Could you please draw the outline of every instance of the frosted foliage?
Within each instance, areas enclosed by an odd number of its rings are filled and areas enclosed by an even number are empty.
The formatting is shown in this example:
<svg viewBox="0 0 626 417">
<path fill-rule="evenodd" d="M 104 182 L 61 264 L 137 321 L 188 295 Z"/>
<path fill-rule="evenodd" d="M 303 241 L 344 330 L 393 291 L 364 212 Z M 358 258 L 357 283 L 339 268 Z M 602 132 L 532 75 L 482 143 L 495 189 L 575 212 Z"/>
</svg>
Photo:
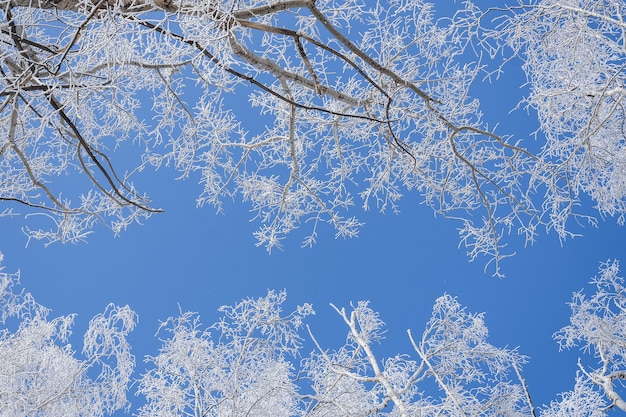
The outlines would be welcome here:
<svg viewBox="0 0 626 417">
<path fill-rule="evenodd" d="M 169 333 L 158 355 L 147 358 L 149 369 L 141 378 L 137 394 L 146 396 L 147 404 L 141 408 L 141 416 L 199 415 L 312 416 L 362 416 L 457 415 L 462 410 L 467 416 L 508 415 L 527 415 L 528 407 L 522 384 L 511 382 L 517 377 L 515 371 L 524 359 L 514 351 L 496 348 L 485 342 L 486 333 L 472 334 L 480 329 L 472 324 L 478 316 L 467 315 L 450 296 L 437 300 L 463 332 L 449 335 L 451 329 L 443 328 L 441 333 L 433 334 L 428 329 L 419 345 L 415 344 L 417 360 L 405 354 L 379 360 L 374 353 L 375 346 L 383 341 L 384 323 L 365 301 L 358 303 L 349 311 L 335 308 L 349 329 L 345 344 L 337 349 L 325 349 L 318 342 L 312 329 L 308 331 L 315 350 L 306 355 L 301 343 L 302 320 L 313 311 L 305 304 L 289 314 L 281 313 L 286 294 L 269 291 L 266 297 L 245 300 L 235 306 L 221 308 L 221 318 L 213 325 L 204 328 L 196 313 L 184 313 L 163 323 L 161 330 Z M 468 360 L 449 364 L 445 370 L 433 364 L 441 363 L 449 351 Z M 449 343 L 435 351 L 430 348 L 442 334 Z M 442 382 L 440 387 L 427 394 L 428 379 Z"/>
<path fill-rule="evenodd" d="M 517 232 L 530 244 L 541 230 L 554 230 L 562 240 L 576 233 L 570 224 L 583 220 L 595 223 L 592 210 L 580 209 L 591 196 L 600 215 L 623 217 L 626 187 L 622 100 L 624 96 L 623 1 L 549 0 L 485 12 L 469 1 L 442 4 L 446 17 L 433 4 L 419 0 L 284 0 L 187 2 L 183 0 L 122 0 L 33 2 L 29 0 L 1 0 L 0 51 L 0 199 L 6 206 L 0 217 L 23 215 L 27 237 L 49 243 L 82 241 L 100 223 L 117 233 L 161 210 L 141 189 L 150 189 L 149 171 L 168 165 L 178 178 L 190 178 L 201 183 L 197 203 L 223 210 L 224 201 L 241 201 L 248 205 L 259 228 L 254 233 L 258 244 L 270 250 L 281 246 L 285 236 L 304 225 L 302 245 L 314 245 L 320 229 L 333 229 L 336 236 L 356 237 L 362 224 L 354 207 L 398 212 L 401 196 L 412 191 L 437 214 L 460 221 L 460 238 L 471 260 L 484 255 L 494 274 L 501 275 L 500 262 L 507 255 L 505 236 Z M 530 92 L 524 101 L 539 117 L 538 144 L 501 133 L 484 122 L 478 101 L 470 95 L 472 85 L 490 70 L 481 55 L 489 51 L 497 68 L 506 70 L 514 55 L 522 58 Z"/>
<path fill-rule="evenodd" d="M 103 314 L 95 317 L 90 324 L 85 340 L 83 358 L 79 359 L 72 347 L 67 341 L 74 318 L 72 315 L 49 319 L 47 310 L 33 300 L 30 294 L 16 291 L 18 284 L 18 276 L 0 272 L 0 291 L 2 322 L 8 326 L 0 329 L 0 409 L 3 415 L 36 417 L 101 416 L 123 408 L 127 405 L 126 396 L 134 362 L 125 338 L 137 319 L 129 308 L 109 306 Z M 17 319 L 19 323 L 13 332 L 8 330 Z"/>
<path fill-rule="evenodd" d="M 540 124 L 539 137 L 546 140 L 539 156 L 551 164 L 554 174 L 554 182 L 544 204 L 549 210 L 551 224 L 562 236 L 566 235 L 566 221 L 575 206 L 587 195 L 592 197 L 602 215 L 618 216 L 621 223 L 626 206 L 626 154 L 624 124 L 624 104 L 626 75 L 623 70 L 626 59 L 624 48 L 624 1 L 570 0 L 532 1 L 526 12 L 515 16 L 510 27 L 514 47 L 521 49 L 531 92 L 525 103 L 537 111 Z"/>
<path fill-rule="evenodd" d="M 204 330 L 196 313 L 183 313 L 179 318 L 171 318 L 162 324 L 161 331 L 172 334 L 165 341 L 158 355 L 146 359 L 153 367 L 141 378 L 138 393 L 146 397 L 148 403 L 140 409 L 140 416 L 167 416 L 171 415 L 234 416 L 284 416 L 295 415 L 298 403 L 292 365 L 289 361 L 301 346 L 298 331 L 302 325 L 302 319 L 313 312 L 309 305 L 300 306 L 291 314 L 281 316 L 281 306 L 286 294 L 269 291 L 267 297 L 245 300 L 233 307 L 222 307 L 222 320 Z"/>
<path fill-rule="evenodd" d="M 541 417 L 603 417 L 607 415 L 605 411 L 608 407 L 606 400 L 598 391 L 593 389 L 585 378 L 579 375 L 576 380 L 575 387 L 573 391 L 562 394 L 560 400 L 551 402 L 550 406 L 542 410 L 540 414 Z"/>
<path fill-rule="evenodd" d="M 409 331 L 409 337 L 414 349 L 414 359 L 404 353 L 381 361 L 374 355 L 375 345 L 382 341 L 383 323 L 375 312 L 364 302 L 357 304 L 350 313 L 343 309 L 336 309 L 350 329 L 346 345 L 334 352 L 319 348 L 303 363 L 316 399 L 309 415 L 321 416 L 344 415 L 381 415 L 404 416 L 414 415 L 517 416 L 528 415 L 531 405 L 526 398 L 524 384 L 512 382 L 525 359 L 513 350 L 499 349 L 487 343 L 482 316 L 467 314 L 453 297 L 446 295 L 436 300 L 433 315 L 421 339 L 416 341 Z"/>
<path fill-rule="evenodd" d="M 355 215 L 355 206 L 397 212 L 402 195 L 414 191 L 438 214 L 460 220 L 461 239 L 472 259 L 484 254 L 499 275 L 499 261 L 508 254 L 501 239 L 513 229 L 532 242 L 540 225 L 562 230 L 570 213 L 563 209 L 570 201 L 554 168 L 510 138 L 498 134 L 483 122 L 478 102 L 469 95 L 470 86 L 481 72 L 480 47 L 474 44 L 482 12 L 469 0 L 445 5 L 446 18 L 438 18 L 433 4 L 419 0 L 362 1 L 313 0 L 187 2 L 182 0 L 88 1 L 31 2 L 2 0 L 2 87 L 0 111 L 0 197 L 10 208 L 10 214 L 46 214 L 28 217 L 24 229 L 30 238 L 50 242 L 83 240 L 99 222 L 118 232 L 160 210 L 140 190 L 148 168 L 171 166 L 183 177 L 201 181 L 198 205 L 211 204 L 221 211 L 223 200 L 241 200 L 249 204 L 259 228 L 255 233 L 259 246 L 278 248 L 286 235 L 305 224 L 303 245 L 313 245 L 321 227 L 344 237 L 356 236 L 362 223 Z M 590 185 L 599 182 L 584 175 L 581 163 L 576 181 Z M 615 146 L 598 142 L 601 152 L 613 154 Z M 546 191 L 545 205 L 538 204 L 533 195 Z M 622 96 L 611 86 L 605 100 Z M 610 110 L 598 109 L 598 121 Z M 595 170 L 599 160 L 583 169 Z M 617 164 L 618 155 L 604 163 Z M 611 182 L 618 184 L 616 167 Z"/>
<path fill-rule="evenodd" d="M 582 291 L 574 294 L 571 304 L 572 313 L 569 324 L 556 334 L 555 338 L 563 348 L 581 347 L 585 351 L 591 353 L 597 360 L 597 364 L 589 365 L 578 362 L 587 385 L 603 390 L 610 403 L 626 412 L 626 403 L 622 398 L 623 394 L 619 388 L 619 380 L 626 380 L 626 290 L 623 279 L 619 275 L 619 265 L 617 261 L 608 261 L 600 266 L 600 274 L 591 281 L 596 286 L 596 291 L 591 297 L 587 297 Z"/>
<path fill-rule="evenodd" d="M 245 299 L 233 305 L 221 307 L 213 325 L 203 326 L 197 313 L 183 312 L 162 322 L 157 335 L 162 345 L 155 355 L 147 355 L 145 373 L 133 377 L 134 363 L 126 337 L 138 320 L 131 308 L 110 305 L 90 321 L 80 356 L 69 343 L 74 315 L 48 319 L 48 311 L 19 287 L 19 274 L 0 273 L 0 409 L 5 416 L 105 416 L 120 410 L 131 412 L 126 398 L 131 386 L 142 405 L 131 413 L 140 416 L 272 416 L 345 417 L 349 416 L 582 417 L 602 417 L 612 408 L 625 409 L 620 381 L 626 379 L 624 329 L 626 291 L 615 261 L 601 265 L 600 274 L 592 282 L 597 289 L 591 298 L 576 292 L 572 302 L 571 323 L 554 336 L 562 347 L 581 347 L 588 358 L 597 362 L 590 366 L 581 361 L 573 389 L 560 395 L 547 406 L 536 408 L 520 371 L 527 359 L 515 349 L 499 348 L 489 343 L 484 315 L 467 312 L 450 294 L 439 297 L 420 338 L 408 330 L 407 352 L 385 357 L 376 354 L 384 342 L 385 325 L 379 314 L 363 301 L 346 308 L 333 307 L 346 330 L 344 340 L 330 348 L 322 346 L 314 328 L 305 325 L 305 320 L 314 313 L 309 303 L 285 311 L 286 293 L 270 291 L 263 297 Z"/>
<path fill-rule="evenodd" d="M 440 406 L 449 410 L 450 415 L 498 415 L 517 416 L 528 415 L 531 405 L 528 401 L 523 383 L 512 383 L 518 376 L 522 364 L 526 362 L 526 358 L 513 350 L 497 348 L 486 341 L 488 334 L 482 314 L 468 314 L 455 298 L 445 295 L 437 300 L 433 309 L 433 314 L 420 340 L 413 343 L 426 375 L 434 380 L 441 390 L 447 394 L 440 402 Z"/>
</svg>

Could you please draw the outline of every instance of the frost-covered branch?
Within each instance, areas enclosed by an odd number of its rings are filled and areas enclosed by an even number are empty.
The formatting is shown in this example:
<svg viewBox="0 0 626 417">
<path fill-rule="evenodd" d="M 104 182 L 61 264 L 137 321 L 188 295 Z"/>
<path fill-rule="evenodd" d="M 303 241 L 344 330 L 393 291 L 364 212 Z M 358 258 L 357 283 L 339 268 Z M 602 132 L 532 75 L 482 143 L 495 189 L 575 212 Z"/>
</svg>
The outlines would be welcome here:
<svg viewBox="0 0 626 417">
<path fill-rule="evenodd" d="M 0 314 L 3 326 L 0 331 L 0 409 L 4 415 L 19 416 L 57 416 L 80 415 L 100 416 L 109 415 L 117 410 L 128 409 L 127 395 L 134 366 L 134 358 L 131 353 L 126 338 L 135 325 L 137 318 L 134 312 L 127 307 L 108 306 L 104 313 L 94 317 L 85 336 L 83 352 L 84 358 L 78 358 L 68 341 L 75 315 L 63 316 L 48 320 L 49 311 L 35 302 L 31 295 L 19 290 L 19 275 L 5 274 L 0 266 Z M 18 326 L 11 332 L 3 325 L 16 322 Z"/>
<path fill-rule="evenodd" d="M 596 286 L 596 291 L 591 297 L 587 297 L 582 291 L 575 293 L 570 304 L 572 311 L 569 325 L 560 330 L 555 336 L 561 347 L 566 348 L 580 347 L 594 356 L 597 360 L 597 365 L 590 365 L 584 366 L 579 359 L 579 366 L 585 378 L 581 379 L 581 383 L 585 383 L 590 387 L 599 387 L 612 406 L 626 412 L 626 403 L 614 385 L 616 380 L 626 380 L 626 311 L 624 307 L 626 303 L 626 290 L 622 279 L 619 275 L 619 262 L 610 260 L 601 264 L 599 274 L 590 282 Z"/>
<path fill-rule="evenodd" d="M 320 224 L 327 223 L 341 236 L 357 236 L 361 223 L 353 213 L 355 205 L 397 210 L 400 197 L 407 192 L 416 192 L 438 214 L 462 221 L 461 238 L 471 258 L 486 255 L 496 275 L 501 274 L 499 261 L 507 256 L 503 237 L 518 229 L 530 243 L 540 227 L 566 230 L 569 211 L 553 217 L 553 207 L 536 201 L 534 196 L 545 192 L 547 200 L 569 188 L 554 184 L 568 175 L 530 150 L 520 141 L 493 131 L 482 119 L 479 103 L 468 92 L 481 71 L 480 54 L 472 54 L 482 12 L 470 2 L 455 5 L 451 17 L 438 19 L 431 3 L 400 0 L 376 7 L 360 0 L 211 1 L 202 3 L 170 0 L 32 2 L 0 1 L 3 22 L 0 26 L 0 97 L 7 97 L 0 115 L 0 123 L 14 140 L 10 147 L 0 142 L 0 202 L 21 202 L 26 213 L 46 210 L 52 225 L 34 224 L 29 237 L 49 241 L 77 241 L 100 222 L 118 232 L 158 210 L 134 186 L 150 167 L 173 166 L 182 177 L 197 176 L 203 187 L 197 203 L 221 206 L 223 198 L 238 197 L 249 204 L 261 227 L 254 235 L 269 250 L 280 245 L 286 235 L 310 220 L 314 226 L 304 243 L 313 243 Z M 65 190 L 56 179 L 68 175 L 78 178 L 76 189 Z M 297 179 L 288 174 L 295 163 L 299 166 Z"/>
<path fill-rule="evenodd" d="M 217 318 L 212 325 L 204 326 L 197 313 L 183 312 L 162 322 L 159 331 L 161 346 L 157 353 L 145 356 L 146 371 L 133 379 L 134 359 L 127 338 L 138 320 L 131 308 L 111 305 L 91 320 L 79 355 L 70 344 L 74 314 L 50 319 L 49 312 L 20 287 L 18 274 L 9 274 L 0 269 L 0 411 L 15 417 L 39 415 L 52 417 L 74 415 L 102 416 L 130 408 L 126 398 L 131 385 L 136 387 L 136 394 L 145 399 L 136 414 L 140 416 L 176 415 L 209 416 L 366 416 L 428 415 L 532 417 L 605 417 L 611 408 L 626 409 L 618 383 L 626 379 L 624 331 L 626 293 L 615 262 L 606 262 L 594 282 L 597 291 L 590 297 L 576 293 L 572 302 L 571 323 L 554 336 L 563 348 L 580 346 L 598 361 L 595 365 L 581 359 L 573 390 L 562 394 L 547 406 L 536 409 L 520 368 L 527 359 L 515 350 L 490 345 L 483 314 L 469 313 L 449 294 L 436 299 L 431 317 L 419 338 L 409 331 L 406 346 L 414 352 L 384 358 L 375 352 L 384 341 L 385 324 L 367 302 L 359 302 L 348 309 L 333 307 L 342 320 L 346 336 L 336 348 L 325 348 L 309 325 L 304 336 L 305 319 L 314 312 L 308 303 L 285 312 L 286 292 L 269 291 L 264 297 L 245 299 L 235 304 L 221 307 Z"/>
</svg>

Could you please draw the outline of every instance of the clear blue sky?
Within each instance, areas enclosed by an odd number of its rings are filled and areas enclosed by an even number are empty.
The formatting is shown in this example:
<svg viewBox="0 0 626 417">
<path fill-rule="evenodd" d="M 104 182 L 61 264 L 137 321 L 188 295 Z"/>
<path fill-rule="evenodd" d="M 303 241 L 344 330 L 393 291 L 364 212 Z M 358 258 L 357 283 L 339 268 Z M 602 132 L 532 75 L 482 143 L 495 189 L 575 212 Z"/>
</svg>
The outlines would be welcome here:
<svg viewBox="0 0 626 417">
<path fill-rule="evenodd" d="M 351 301 L 368 300 L 388 326 L 387 340 L 374 350 L 382 356 L 412 351 L 405 330 L 420 334 L 429 316 L 433 301 L 445 292 L 456 296 L 472 312 L 485 312 L 493 345 L 515 347 L 531 358 L 523 371 L 536 405 L 555 399 L 557 393 L 573 388 L 578 351 L 558 353 L 558 346 L 551 335 L 569 322 L 569 302 L 572 292 L 582 289 L 596 272 L 600 261 L 622 258 L 626 267 L 626 235 L 613 219 L 600 223 L 600 229 L 584 228 L 584 237 L 566 242 L 563 248 L 555 235 L 542 236 L 533 247 L 511 246 L 518 255 L 504 262 L 505 279 L 499 280 L 483 272 L 484 258 L 470 264 L 462 248 L 458 249 L 457 223 L 435 217 L 416 195 L 408 195 L 401 203 L 401 214 L 358 213 L 366 225 L 357 239 L 335 241 L 333 230 L 323 229 L 315 248 L 300 249 L 300 237 L 296 233 L 285 242 L 285 250 L 267 254 L 264 249 L 255 247 L 252 233 L 258 225 L 249 221 L 248 206 L 236 203 L 225 204 L 225 215 L 216 215 L 212 208 L 195 209 L 195 199 L 200 190 L 193 180 L 175 183 L 173 173 L 163 169 L 139 187 L 150 194 L 156 206 L 167 210 L 140 226 L 134 226 L 117 238 L 100 229 L 84 244 L 43 247 L 35 241 L 25 249 L 26 238 L 20 233 L 20 220 L 0 219 L 0 249 L 5 255 L 6 271 L 21 270 L 23 286 L 56 315 L 78 313 L 74 334 L 81 335 L 91 317 L 111 302 L 129 305 L 139 313 L 140 324 L 130 339 L 139 365 L 144 354 L 155 354 L 159 344 L 153 336 L 160 321 L 178 313 L 178 308 L 200 312 L 206 324 L 215 321 L 217 306 L 233 303 L 244 297 L 261 297 L 269 289 L 287 289 L 289 305 L 312 302 L 318 314 L 308 321 L 319 339 L 335 347 L 345 340 L 345 328 L 328 303 L 345 306 Z M 523 115 L 506 116 L 519 97 L 520 74 L 510 67 L 510 79 L 504 79 L 498 87 L 484 86 L 479 92 L 489 118 L 503 123 L 500 132 L 511 131 L 525 138 L 533 127 Z"/>
</svg>

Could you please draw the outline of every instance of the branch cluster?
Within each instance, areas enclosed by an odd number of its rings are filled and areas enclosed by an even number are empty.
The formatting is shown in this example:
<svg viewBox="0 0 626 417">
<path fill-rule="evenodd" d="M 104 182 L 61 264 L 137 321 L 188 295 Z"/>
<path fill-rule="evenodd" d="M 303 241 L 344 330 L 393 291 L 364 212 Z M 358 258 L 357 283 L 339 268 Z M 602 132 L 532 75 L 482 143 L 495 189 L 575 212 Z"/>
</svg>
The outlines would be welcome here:
<svg viewBox="0 0 626 417">
<path fill-rule="evenodd" d="M 264 297 L 244 299 L 235 305 L 220 307 L 218 320 L 204 327 L 197 313 L 183 312 L 162 322 L 159 331 L 161 347 L 156 354 L 145 356 L 146 371 L 133 382 L 134 360 L 127 338 L 138 320 L 131 308 L 110 305 L 90 321 L 80 356 L 69 342 L 74 315 L 49 319 L 49 312 L 19 287 L 19 275 L 0 272 L 0 409 L 13 416 L 58 416 L 79 415 L 102 416 L 130 408 L 126 396 L 132 384 L 143 399 L 138 416 L 184 415 L 189 416 L 424 416 L 447 415 L 453 416 L 560 417 L 605 416 L 610 408 L 626 409 L 619 385 L 626 377 L 626 348 L 624 330 L 626 292 L 615 261 L 602 264 L 594 295 L 588 298 L 581 292 L 573 295 L 571 323 L 554 336 L 563 348 L 580 346 L 598 360 L 595 367 L 579 363 L 580 370 L 573 389 L 548 405 L 537 410 L 522 374 L 522 365 L 528 360 L 515 349 L 499 348 L 488 342 L 488 333 L 483 314 L 468 313 L 454 297 L 445 294 L 435 301 L 432 314 L 419 338 L 409 330 L 406 345 L 410 352 L 384 358 L 376 352 L 384 341 L 385 324 L 367 302 L 359 302 L 348 309 L 332 306 L 346 327 L 346 338 L 337 348 L 325 348 L 304 321 L 314 312 L 308 303 L 285 312 L 286 292 L 269 291 Z"/>
<path fill-rule="evenodd" d="M 308 0 L 186 2 L 182 0 L 2 1 L 0 34 L 0 199 L 12 208 L 45 215 L 30 220 L 24 230 L 31 237 L 49 242 L 82 240 L 99 222 L 118 232 L 160 210 L 134 187 L 133 180 L 144 181 L 144 169 L 166 165 L 177 169 L 181 178 L 196 177 L 203 187 L 196 203 L 215 205 L 220 211 L 225 197 L 248 201 L 260 226 L 255 235 L 259 244 L 270 250 L 279 246 L 286 235 L 305 224 L 310 225 L 302 244 L 313 245 L 322 224 L 327 223 L 342 237 L 356 236 L 362 223 L 353 215 L 353 206 L 398 211 L 398 200 L 407 192 L 417 192 L 437 214 L 461 221 L 460 236 L 471 259 L 484 255 L 500 276 L 499 261 L 508 255 L 503 237 L 516 230 L 528 243 L 535 240 L 539 227 L 556 231 L 562 240 L 572 235 L 571 219 L 596 221 L 575 211 L 587 195 L 594 199 L 601 216 L 624 214 L 623 66 L 621 2 L 537 1 L 529 5 L 484 13 L 469 0 L 454 7 L 449 17 L 437 18 L 433 5 L 421 0 L 395 0 L 370 6 L 362 1 Z M 525 102 L 538 113 L 543 147 L 499 134 L 482 120 L 479 102 L 470 95 L 472 85 L 487 68 L 480 61 L 485 51 L 508 62 L 515 56 L 523 58 L 531 91 Z M 484 24 L 496 12 L 502 25 Z"/>
</svg>

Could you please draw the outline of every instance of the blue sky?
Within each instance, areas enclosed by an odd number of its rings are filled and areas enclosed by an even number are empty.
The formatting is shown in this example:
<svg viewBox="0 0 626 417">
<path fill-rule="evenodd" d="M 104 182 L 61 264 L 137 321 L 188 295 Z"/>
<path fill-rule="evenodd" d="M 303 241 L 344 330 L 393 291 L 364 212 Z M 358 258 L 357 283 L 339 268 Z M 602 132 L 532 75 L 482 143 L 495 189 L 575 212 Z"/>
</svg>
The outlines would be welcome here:
<svg viewBox="0 0 626 417">
<path fill-rule="evenodd" d="M 366 224 L 356 240 L 334 239 L 331 229 L 322 229 L 315 247 L 302 249 L 298 233 L 286 239 L 284 251 L 274 251 L 271 255 L 256 246 L 252 233 L 259 225 L 249 222 L 248 206 L 236 202 L 224 204 L 225 214 L 216 214 L 212 208 L 195 209 L 195 199 L 201 191 L 195 180 L 173 181 L 176 174 L 164 169 L 156 173 L 141 187 L 164 212 L 116 237 L 101 228 L 83 244 L 42 246 L 34 241 L 26 249 L 19 219 L 0 219 L 0 251 L 4 252 L 6 271 L 21 270 L 23 286 L 56 315 L 78 313 L 74 334 L 81 335 L 93 315 L 101 312 L 108 303 L 128 304 L 139 313 L 140 323 L 130 339 L 140 365 L 143 355 L 156 353 L 158 342 L 153 336 L 160 321 L 178 313 L 179 308 L 200 312 L 205 324 L 215 321 L 217 308 L 245 297 L 260 297 L 269 289 L 287 289 L 289 305 L 311 302 L 318 313 L 308 321 L 319 340 L 327 346 L 337 346 L 344 342 L 346 328 L 328 305 L 347 306 L 350 301 L 368 300 L 388 326 L 387 339 L 374 350 L 381 356 L 412 352 L 405 330 L 420 334 L 429 316 L 434 300 L 445 292 L 453 295 L 472 312 L 485 312 L 492 344 L 518 348 L 531 359 L 523 371 L 536 406 L 556 398 L 557 393 L 573 388 L 578 352 L 559 352 L 551 334 L 568 324 L 569 308 L 565 303 L 596 274 L 599 263 L 609 258 L 626 260 L 626 235 L 613 219 L 580 230 L 585 236 L 565 242 L 563 248 L 555 235 L 541 236 L 535 245 L 526 248 L 514 238 L 510 249 L 518 254 L 502 263 L 506 279 L 494 278 L 483 270 L 485 258 L 470 263 L 458 243 L 457 223 L 434 216 L 431 210 L 420 204 L 419 195 L 407 195 L 401 203 L 401 214 L 357 213 Z M 508 131 L 526 139 L 533 128 L 532 117 L 520 112 L 508 115 L 521 96 L 522 76 L 513 62 L 498 86 L 484 85 L 477 89 L 489 121 L 502 123 L 500 132 Z"/>
</svg>

